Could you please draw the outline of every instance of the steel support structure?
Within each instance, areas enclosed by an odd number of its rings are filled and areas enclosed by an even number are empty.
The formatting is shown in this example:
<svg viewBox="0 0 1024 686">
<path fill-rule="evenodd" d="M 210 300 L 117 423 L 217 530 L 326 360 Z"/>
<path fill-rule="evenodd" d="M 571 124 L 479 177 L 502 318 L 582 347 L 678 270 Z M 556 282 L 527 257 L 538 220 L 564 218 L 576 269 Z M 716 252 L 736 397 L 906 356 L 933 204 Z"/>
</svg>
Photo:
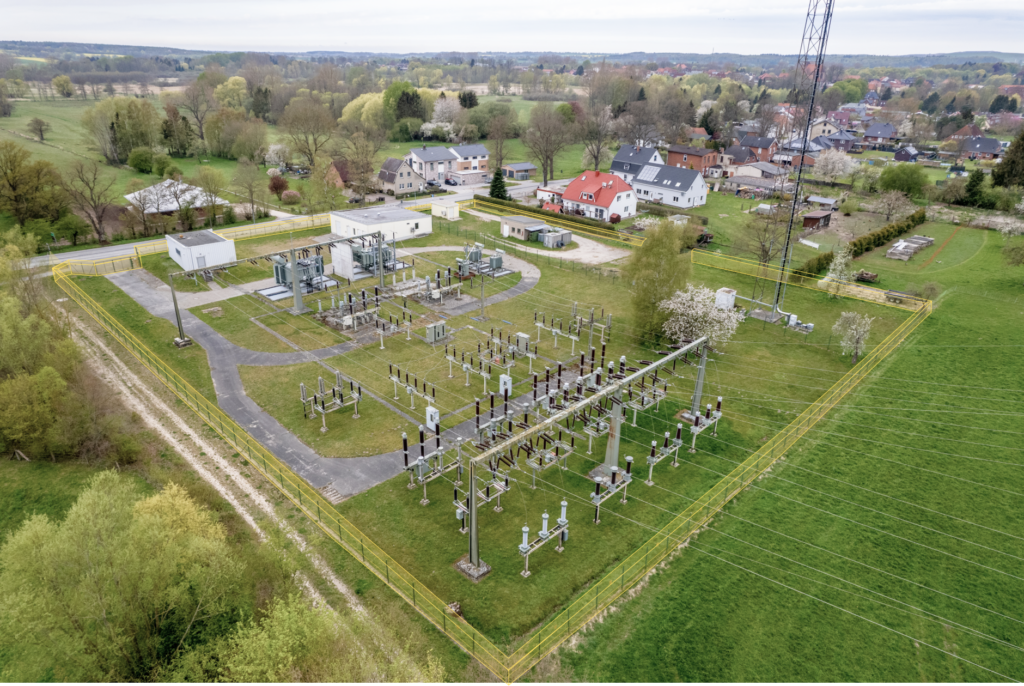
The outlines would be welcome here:
<svg viewBox="0 0 1024 686">
<path fill-rule="evenodd" d="M 800 202 L 804 160 L 808 152 L 811 124 L 814 118 L 814 108 L 818 89 L 823 80 L 824 60 L 834 7 L 834 0 L 810 0 L 795 71 L 794 91 L 796 96 L 793 100 L 798 106 L 806 100 L 806 114 L 801 142 L 800 159 L 787 230 L 781 255 L 780 270 L 775 290 L 772 314 L 783 313 L 784 287 L 787 271 L 791 258 L 793 229 L 797 216 L 797 209 Z M 808 80 L 810 84 L 809 90 L 805 90 Z"/>
</svg>

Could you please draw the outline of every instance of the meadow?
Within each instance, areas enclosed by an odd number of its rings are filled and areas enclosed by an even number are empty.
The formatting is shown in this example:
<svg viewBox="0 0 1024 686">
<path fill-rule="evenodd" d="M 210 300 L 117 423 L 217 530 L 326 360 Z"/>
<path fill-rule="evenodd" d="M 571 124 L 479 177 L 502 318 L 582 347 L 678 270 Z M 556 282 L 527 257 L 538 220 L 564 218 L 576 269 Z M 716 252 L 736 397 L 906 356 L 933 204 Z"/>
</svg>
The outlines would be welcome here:
<svg viewBox="0 0 1024 686">
<path fill-rule="evenodd" d="M 879 258 L 880 249 L 856 260 L 879 272 L 887 287 L 902 288 L 925 275 L 941 280 L 944 289 L 933 313 L 911 338 L 802 440 L 773 471 L 734 502 L 652 579 L 646 589 L 587 630 L 576 648 L 562 648 L 557 660 L 580 681 L 990 681 L 1019 678 L 1023 670 L 1019 562 L 1023 558 L 1020 417 L 1024 400 L 1019 347 L 1023 301 L 1021 271 L 1004 267 L 997 233 L 962 228 L 934 261 L 919 255 L 906 264 Z M 759 399 L 730 396 L 730 423 L 769 433 L 778 430 L 807 404 L 774 391 Z M 824 388 L 838 377 L 820 365 L 791 362 L 787 368 L 801 387 Z M 725 366 L 737 373 L 763 376 L 763 367 Z M 755 415 L 768 405 L 780 410 L 770 421 Z M 713 443 L 712 452 L 733 442 L 723 436 Z"/>
</svg>

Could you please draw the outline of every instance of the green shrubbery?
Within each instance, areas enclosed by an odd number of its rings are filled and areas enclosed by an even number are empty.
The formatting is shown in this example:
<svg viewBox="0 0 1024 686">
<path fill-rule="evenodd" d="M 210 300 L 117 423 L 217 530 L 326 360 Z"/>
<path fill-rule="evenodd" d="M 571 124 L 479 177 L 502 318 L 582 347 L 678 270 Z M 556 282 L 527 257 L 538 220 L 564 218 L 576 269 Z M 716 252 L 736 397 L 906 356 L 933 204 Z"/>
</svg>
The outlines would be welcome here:
<svg viewBox="0 0 1024 686">
<path fill-rule="evenodd" d="M 527 207 L 520 203 L 513 201 L 504 201 L 481 195 L 474 195 L 474 199 L 511 208 L 518 211 L 529 211 L 529 212 L 563 220 L 567 219 L 582 224 L 609 230 L 614 231 L 617 229 L 612 224 L 594 219 L 558 213 L 537 208 Z"/>
<path fill-rule="evenodd" d="M 851 242 L 850 245 L 853 257 L 857 257 L 872 249 L 883 245 L 924 223 L 926 219 L 926 211 L 922 208 L 900 221 L 892 223 L 876 231 L 867 234 Z"/>
<path fill-rule="evenodd" d="M 148 174 L 152 172 L 154 167 L 154 155 L 152 150 L 147 147 L 136 147 L 130 153 L 127 160 L 128 165 L 139 173 Z"/>
<path fill-rule="evenodd" d="M 797 271 L 809 274 L 819 274 L 823 271 L 829 268 L 834 258 L 834 252 L 828 251 L 806 261 Z"/>
</svg>

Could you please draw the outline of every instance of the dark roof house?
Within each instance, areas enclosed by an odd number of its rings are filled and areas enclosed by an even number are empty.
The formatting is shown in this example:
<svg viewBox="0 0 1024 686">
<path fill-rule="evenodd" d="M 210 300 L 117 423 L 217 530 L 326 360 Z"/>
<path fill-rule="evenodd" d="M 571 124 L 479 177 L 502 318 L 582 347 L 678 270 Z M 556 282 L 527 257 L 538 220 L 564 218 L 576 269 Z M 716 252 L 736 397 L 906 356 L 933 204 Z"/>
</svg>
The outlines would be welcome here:
<svg viewBox="0 0 1024 686">
<path fill-rule="evenodd" d="M 969 139 L 965 142 L 964 149 L 964 154 L 970 156 L 976 156 L 993 157 L 1001 155 L 1003 151 L 1001 143 L 998 139 L 978 136 Z"/>
<path fill-rule="evenodd" d="M 660 156 L 655 148 L 627 145 L 621 147 L 618 151 L 610 166 L 610 172 L 634 174 L 644 165 L 653 163 L 658 164 L 662 163 Z"/>
</svg>

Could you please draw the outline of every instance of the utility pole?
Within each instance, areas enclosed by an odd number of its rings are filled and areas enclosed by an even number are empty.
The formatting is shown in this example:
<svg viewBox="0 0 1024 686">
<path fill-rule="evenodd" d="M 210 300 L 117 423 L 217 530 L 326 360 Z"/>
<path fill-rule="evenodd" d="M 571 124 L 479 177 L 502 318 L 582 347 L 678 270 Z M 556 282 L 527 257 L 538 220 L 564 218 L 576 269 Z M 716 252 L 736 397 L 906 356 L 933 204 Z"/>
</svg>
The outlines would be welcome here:
<svg viewBox="0 0 1024 686">
<path fill-rule="evenodd" d="M 168 277 L 168 282 L 170 286 L 177 325 L 179 333 L 179 340 L 184 342 L 184 341 L 188 340 L 185 336 L 183 329 L 182 322 L 173 282 L 173 275 Z"/>
</svg>

